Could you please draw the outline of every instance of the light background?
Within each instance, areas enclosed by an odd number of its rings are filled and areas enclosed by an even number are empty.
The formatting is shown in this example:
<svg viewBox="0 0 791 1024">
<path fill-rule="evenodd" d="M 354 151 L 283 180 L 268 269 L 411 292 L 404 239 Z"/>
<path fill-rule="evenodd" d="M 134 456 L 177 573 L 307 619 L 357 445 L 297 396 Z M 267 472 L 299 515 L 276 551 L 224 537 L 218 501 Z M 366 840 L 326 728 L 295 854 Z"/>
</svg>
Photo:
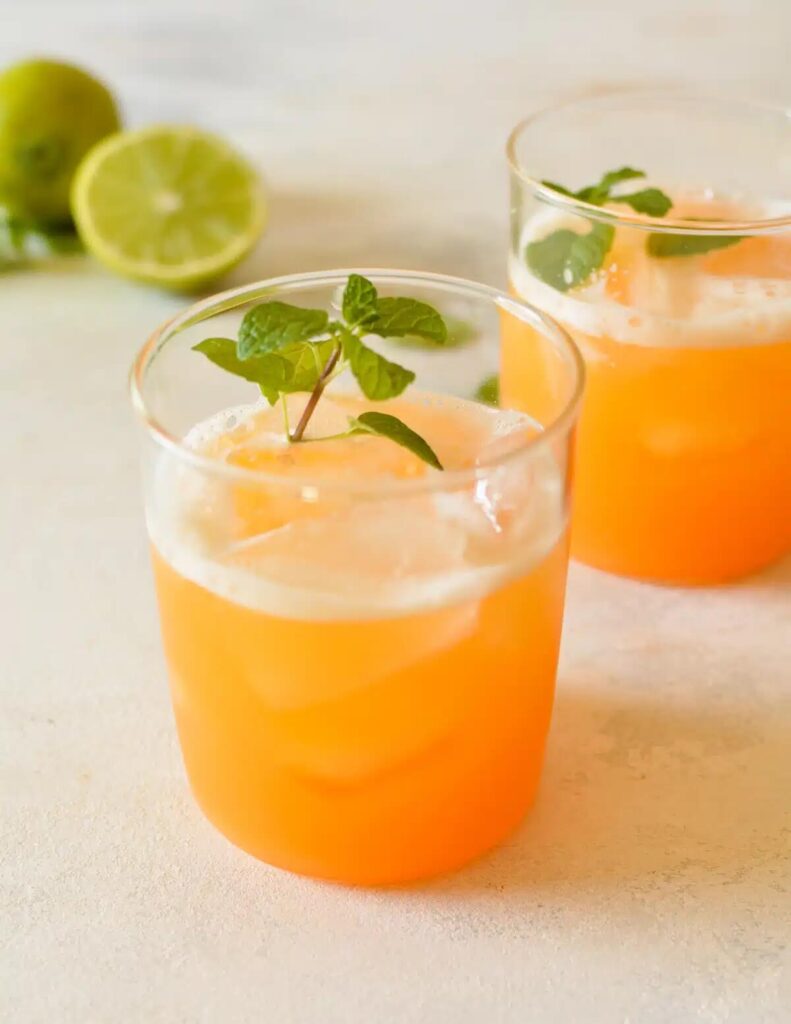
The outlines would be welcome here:
<svg viewBox="0 0 791 1024">
<path fill-rule="evenodd" d="M 280 875 L 238 853 L 204 823 L 186 792 L 167 700 L 142 529 L 133 429 L 124 391 L 126 367 L 145 334 L 180 302 L 81 266 L 66 271 L 7 275 L 0 280 L 0 464 L 3 472 L 0 547 L 0 713 L 3 803 L 0 1016 L 11 1024 L 119 1022 L 277 1022 L 281 1024 L 509 1024 L 569 1022 L 752 1024 L 789 1019 L 789 750 L 791 746 L 791 563 L 732 589 L 679 593 L 572 569 L 557 708 L 541 797 L 529 822 L 506 848 L 453 878 L 408 892 L 351 892 Z M 1 62 L 38 52 L 80 60 L 113 84 L 131 123 L 190 120 L 224 131 L 262 164 L 272 191 L 272 226 L 257 254 L 234 279 L 336 265 L 397 265 L 458 273 L 498 283 L 504 278 L 507 201 L 502 146 L 512 122 L 539 104 L 620 85 L 692 85 L 791 103 L 791 6 L 784 0 L 633 2 L 277 2 L 47 2 L 2 0 Z"/>
</svg>

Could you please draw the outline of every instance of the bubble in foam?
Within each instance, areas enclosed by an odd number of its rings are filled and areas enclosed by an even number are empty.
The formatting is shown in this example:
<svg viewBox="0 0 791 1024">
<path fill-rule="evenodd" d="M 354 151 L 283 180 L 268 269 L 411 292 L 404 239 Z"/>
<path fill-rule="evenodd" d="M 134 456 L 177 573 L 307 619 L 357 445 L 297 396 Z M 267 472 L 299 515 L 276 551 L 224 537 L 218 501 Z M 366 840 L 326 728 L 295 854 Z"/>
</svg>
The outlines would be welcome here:
<svg viewBox="0 0 791 1024">
<path fill-rule="evenodd" d="M 183 438 L 183 444 L 194 451 L 201 452 L 212 447 L 215 442 L 226 436 L 229 430 L 233 430 L 243 425 L 259 412 L 266 407 L 264 398 L 256 402 L 239 405 L 219 412 L 193 426 Z"/>
</svg>

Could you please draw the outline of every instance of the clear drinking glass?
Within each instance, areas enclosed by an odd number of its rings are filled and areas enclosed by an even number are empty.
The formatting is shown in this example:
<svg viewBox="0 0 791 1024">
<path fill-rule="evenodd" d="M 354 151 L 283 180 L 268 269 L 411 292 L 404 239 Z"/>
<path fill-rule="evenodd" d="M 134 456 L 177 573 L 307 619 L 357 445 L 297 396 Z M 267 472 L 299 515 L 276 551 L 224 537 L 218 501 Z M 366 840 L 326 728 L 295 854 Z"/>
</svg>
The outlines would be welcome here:
<svg viewBox="0 0 791 1024">
<path fill-rule="evenodd" d="M 580 347 L 587 365 L 587 385 L 577 444 L 572 556 L 599 568 L 633 577 L 686 584 L 716 583 L 740 577 L 776 560 L 791 549 L 791 119 L 788 112 L 748 104 L 688 96 L 624 93 L 582 101 L 537 114 L 517 126 L 508 143 L 512 191 L 509 273 L 512 290 L 562 323 Z M 551 181 L 575 192 L 626 164 L 647 176 L 623 181 L 613 189 L 615 196 L 658 186 L 674 203 L 666 216 L 648 216 L 617 200 L 599 206 L 551 187 Z M 503 401 L 517 404 L 529 398 L 536 376 L 527 348 L 503 350 Z M 570 255 L 570 231 L 588 236 Z"/>
<path fill-rule="evenodd" d="M 204 813 L 233 843 L 271 864 L 309 875 L 361 884 L 398 882 L 452 869 L 497 843 L 523 816 L 536 792 L 552 704 L 566 578 L 570 448 L 582 390 L 582 361 L 565 332 L 532 307 L 486 286 L 430 274 L 363 270 L 383 295 L 398 294 L 430 302 L 447 318 L 451 344 L 439 350 L 370 338 L 371 345 L 417 372 L 417 382 L 400 398 L 379 405 L 398 414 L 432 443 L 447 469 L 403 468 L 404 451 L 390 442 L 369 438 L 299 446 L 314 468 L 292 472 L 288 445 L 268 448 L 280 420 L 254 386 L 211 365 L 191 348 L 206 337 L 232 335 L 252 303 L 274 299 L 336 313 L 347 271 L 293 275 L 242 288 L 202 301 L 157 330 L 136 358 L 131 395 L 143 428 L 145 505 L 174 710 L 189 782 Z M 483 379 L 498 372 L 503 335 L 512 346 L 529 337 L 545 382 L 517 414 L 472 399 Z M 316 407 L 327 432 L 349 402 L 363 404 L 354 382 L 340 377 Z"/>
</svg>

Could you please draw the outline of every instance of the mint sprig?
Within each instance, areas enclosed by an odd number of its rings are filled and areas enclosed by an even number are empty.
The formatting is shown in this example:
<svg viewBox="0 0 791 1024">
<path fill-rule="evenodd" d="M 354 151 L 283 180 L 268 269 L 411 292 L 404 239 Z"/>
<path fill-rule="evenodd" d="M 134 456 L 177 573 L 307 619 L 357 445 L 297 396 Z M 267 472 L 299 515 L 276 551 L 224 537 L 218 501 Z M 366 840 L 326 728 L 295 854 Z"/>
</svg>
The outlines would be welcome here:
<svg viewBox="0 0 791 1024">
<path fill-rule="evenodd" d="M 600 222 L 591 222 L 591 229 L 585 234 L 566 229 L 560 229 L 543 238 L 528 244 L 525 250 L 525 258 L 528 266 L 536 277 L 560 291 L 564 292 L 588 282 L 593 274 L 602 267 L 614 240 L 614 227 Z M 645 172 L 626 166 L 604 174 L 596 184 L 572 191 L 554 182 L 543 180 L 545 186 L 568 197 L 601 207 L 606 202 L 624 203 L 636 211 L 654 217 L 663 217 L 672 208 L 672 200 L 658 188 L 648 188 L 629 193 L 613 194 L 613 189 L 622 182 L 645 177 Z"/>
<path fill-rule="evenodd" d="M 260 303 L 245 313 L 236 342 L 228 338 L 208 338 L 193 347 L 217 366 L 256 384 L 272 406 L 288 393 L 305 392 L 311 394 L 295 429 L 286 435 L 292 444 L 305 440 L 305 430 L 327 385 L 347 367 L 367 398 L 379 401 L 399 396 L 416 378 L 413 372 L 383 357 L 362 340 L 367 335 L 419 338 L 438 346 L 447 342 L 448 332 L 442 316 L 427 303 L 409 298 L 380 298 L 373 283 L 359 274 L 351 274 L 342 298 L 342 320 L 331 320 L 325 310 L 311 310 L 278 301 Z M 387 438 L 412 452 L 432 467 L 442 469 L 439 459 L 425 440 L 394 415 L 371 411 L 349 419 L 349 430 L 332 438 L 368 433 Z"/>
</svg>

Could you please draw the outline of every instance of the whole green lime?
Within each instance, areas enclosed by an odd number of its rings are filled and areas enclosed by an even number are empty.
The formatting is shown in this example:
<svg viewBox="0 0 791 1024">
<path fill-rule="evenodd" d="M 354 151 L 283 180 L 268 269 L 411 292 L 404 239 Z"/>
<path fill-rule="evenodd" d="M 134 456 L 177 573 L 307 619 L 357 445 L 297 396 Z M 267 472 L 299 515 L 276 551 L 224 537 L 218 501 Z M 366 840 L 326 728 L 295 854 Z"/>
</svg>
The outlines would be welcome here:
<svg viewBox="0 0 791 1024">
<path fill-rule="evenodd" d="M 61 221 L 69 218 L 69 194 L 73 174 L 85 153 L 98 141 L 119 128 L 120 119 L 113 96 L 103 84 L 79 68 L 66 63 L 44 59 L 21 62 L 8 68 L 0 76 L 0 201 L 12 214 L 44 221 Z"/>
</svg>

